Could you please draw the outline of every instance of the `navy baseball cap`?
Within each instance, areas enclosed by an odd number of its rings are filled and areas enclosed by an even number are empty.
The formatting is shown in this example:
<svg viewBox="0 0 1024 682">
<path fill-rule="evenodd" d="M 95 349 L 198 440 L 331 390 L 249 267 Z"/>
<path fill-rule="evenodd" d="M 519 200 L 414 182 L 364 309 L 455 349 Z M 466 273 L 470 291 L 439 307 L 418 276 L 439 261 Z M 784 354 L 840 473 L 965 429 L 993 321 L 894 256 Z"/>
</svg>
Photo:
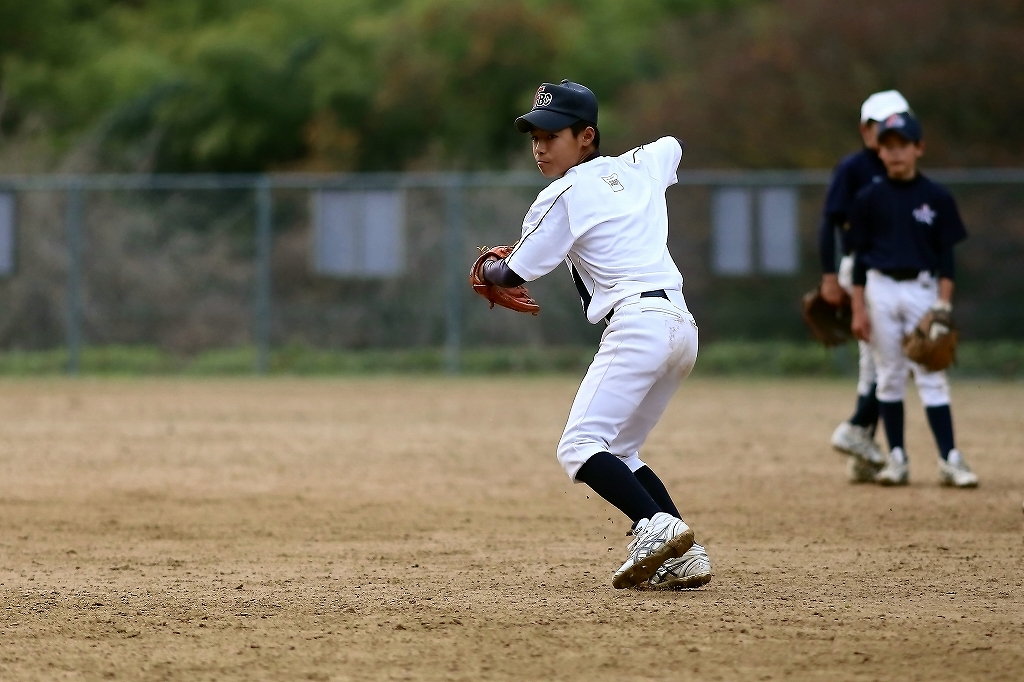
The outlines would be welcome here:
<svg viewBox="0 0 1024 682">
<path fill-rule="evenodd" d="M 922 136 L 922 130 L 920 125 L 916 118 L 909 112 L 893 113 L 878 124 L 877 136 L 880 141 L 884 135 L 891 133 L 896 134 L 913 143 L 921 142 Z"/>
<path fill-rule="evenodd" d="M 523 134 L 535 129 L 550 131 L 557 131 L 568 127 L 579 121 L 585 121 L 596 125 L 598 116 L 598 102 L 593 92 L 583 85 L 563 79 L 560 84 L 543 83 L 538 89 L 535 96 L 532 111 L 515 119 L 515 128 Z"/>
</svg>

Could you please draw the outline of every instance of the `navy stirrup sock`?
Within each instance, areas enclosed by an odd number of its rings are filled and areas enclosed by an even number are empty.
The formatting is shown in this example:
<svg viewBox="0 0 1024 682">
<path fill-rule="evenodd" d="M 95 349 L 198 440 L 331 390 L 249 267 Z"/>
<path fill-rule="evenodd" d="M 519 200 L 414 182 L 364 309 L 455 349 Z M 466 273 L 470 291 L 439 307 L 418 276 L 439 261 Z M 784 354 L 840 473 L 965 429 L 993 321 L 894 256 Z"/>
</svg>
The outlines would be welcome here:
<svg viewBox="0 0 1024 682">
<path fill-rule="evenodd" d="M 950 451 L 955 447 L 951 410 L 949 405 L 926 407 L 926 415 L 942 459 L 946 460 Z"/>
<path fill-rule="evenodd" d="M 628 516 L 634 523 L 645 518 L 649 519 L 662 510 L 647 490 L 624 462 L 608 452 L 599 452 L 588 459 L 576 474 L 576 480 L 585 483 L 604 499 Z"/>
<path fill-rule="evenodd" d="M 858 395 L 857 402 L 854 415 L 849 419 L 849 423 L 858 426 L 871 429 L 873 431 L 877 425 L 879 417 L 879 402 L 875 396 L 876 384 L 872 384 L 870 391 L 867 395 Z"/>
<path fill-rule="evenodd" d="M 904 405 L 902 401 L 890 402 L 878 401 L 879 409 L 883 422 L 889 449 L 899 447 L 905 450 L 904 445 Z"/>
<path fill-rule="evenodd" d="M 678 518 L 682 517 L 673 502 L 666 488 L 658 476 L 651 470 L 649 466 L 645 465 L 633 473 L 660 508 L 660 510 Z"/>
</svg>

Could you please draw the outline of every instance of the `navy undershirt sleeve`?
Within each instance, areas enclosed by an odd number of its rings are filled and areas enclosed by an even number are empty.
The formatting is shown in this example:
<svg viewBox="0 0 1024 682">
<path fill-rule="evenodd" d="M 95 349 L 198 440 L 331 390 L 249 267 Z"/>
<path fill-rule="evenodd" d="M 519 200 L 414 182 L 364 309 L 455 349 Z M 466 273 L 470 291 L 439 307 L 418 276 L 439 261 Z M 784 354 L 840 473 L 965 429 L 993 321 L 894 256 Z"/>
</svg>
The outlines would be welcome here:
<svg viewBox="0 0 1024 682">
<path fill-rule="evenodd" d="M 951 280 L 955 280 L 955 267 L 954 248 L 952 244 L 947 244 L 942 246 L 939 252 L 939 264 L 938 271 L 939 277 Z"/>
<path fill-rule="evenodd" d="M 853 275 L 852 277 L 854 286 L 866 286 L 866 279 L 867 267 L 861 253 L 857 252 L 855 255 L 854 262 Z"/>
<path fill-rule="evenodd" d="M 844 158 L 836 167 L 833 172 L 833 176 L 826 191 L 826 198 L 818 233 L 819 256 L 823 274 L 833 274 L 837 272 L 836 261 L 836 228 L 842 228 L 846 221 L 846 213 L 850 197 L 850 173 Z"/>
<path fill-rule="evenodd" d="M 849 213 L 849 229 L 846 236 L 846 246 L 854 252 L 853 282 L 854 286 L 864 286 L 866 282 L 867 265 L 864 259 L 864 253 L 870 246 L 868 239 L 870 230 L 867 203 L 868 203 L 866 188 L 857 194 Z"/>
<path fill-rule="evenodd" d="M 835 260 L 835 240 L 836 226 L 830 215 L 823 216 L 823 218 L 819 227 L 818 236 L 819 256 L 823 274 L 835 274 L 837 271 Z"/>
<path fill-rule="evenodd" d="M 482 269 L 482 275 L 484 280 L 501 287 L 515 287 L 523 284 L 525 280 L 508 267 L 505 260 L 492 259 L 484 262 Z"/>
</svg>

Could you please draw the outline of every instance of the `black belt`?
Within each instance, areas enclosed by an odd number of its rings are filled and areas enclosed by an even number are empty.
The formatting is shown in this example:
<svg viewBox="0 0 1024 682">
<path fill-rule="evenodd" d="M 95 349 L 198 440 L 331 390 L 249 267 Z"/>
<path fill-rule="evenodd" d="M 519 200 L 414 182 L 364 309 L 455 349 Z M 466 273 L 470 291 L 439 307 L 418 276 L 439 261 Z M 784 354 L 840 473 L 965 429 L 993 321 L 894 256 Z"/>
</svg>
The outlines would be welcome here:
<svg viewBox="0 0 1024 682">
<path fill-rule="evenodd" d="M 643 292 L 640 294 L 640 298 L 662 298 L 669 301 L 669 297 L 664 289 L 659 289 Z M 605 317 L 606 323 L 610 322 L 615 309 L 612 309 Z"/>
<path fill-rule="evenodd" d="M 921 269 L 903 268 L 895 268 L 893 269 L 879 269 L 879 272 L 896 281 L 908 281 L 917 279 L 922 271 Z"/>
</svg>

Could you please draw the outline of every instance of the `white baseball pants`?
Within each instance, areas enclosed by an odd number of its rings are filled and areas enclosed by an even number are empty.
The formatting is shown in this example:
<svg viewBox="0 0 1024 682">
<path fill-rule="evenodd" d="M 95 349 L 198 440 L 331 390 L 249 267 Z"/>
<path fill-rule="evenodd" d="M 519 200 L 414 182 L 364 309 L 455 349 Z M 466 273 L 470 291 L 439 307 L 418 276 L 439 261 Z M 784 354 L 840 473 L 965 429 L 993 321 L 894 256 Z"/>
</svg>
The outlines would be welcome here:
<svg viewBox="0 0 1024 682">
<path fill-rule="evenodd" d="M 870 344 L 863 341 L 858 341 L 859 359 L 859 369 L 857 389 L 858 394 L 864 396 L 869 395 L 877 380 L 877 373 Z M 838 271 L 838 282 L 848 295 L 852 296 L 854 257 L 850 256 L 845 256 L 841 259 Z"/>
<path fill-rule="evenodd" d="M 622 460 L 633 472 L 646 465 L 638 454 L 648 435 L 662 415 L 678 386 L 690 373 L 696 361 L 698 342 L 697 327 L 680 291 L 667 291 L 669 299 L 629 297 L 617 306 L 603 335 L 599 349 L 578 390 L 557 450 L 557 458 L 573 481 L 579 469 L 588 459 L 599 452 L 609 452 Z"/>
<path fill-rule="evenodd" d="M 871 345 L 878 374 L 876 395 L 879 401 L 894 402 L 903 400 L 908 376 L 912 371 L 921 400 L 925 407 L 948 405 L 951 397 L 945 371 L 931 372 L 906 358 L 902 350 L 902 337 L 913 330 L 938 296 L 938 282 L 931 274 L 924 272 L 915 280 L 897 281 L 876 270 L 868 270 L 865 294 L 871 326 Z"/>
</svg>

